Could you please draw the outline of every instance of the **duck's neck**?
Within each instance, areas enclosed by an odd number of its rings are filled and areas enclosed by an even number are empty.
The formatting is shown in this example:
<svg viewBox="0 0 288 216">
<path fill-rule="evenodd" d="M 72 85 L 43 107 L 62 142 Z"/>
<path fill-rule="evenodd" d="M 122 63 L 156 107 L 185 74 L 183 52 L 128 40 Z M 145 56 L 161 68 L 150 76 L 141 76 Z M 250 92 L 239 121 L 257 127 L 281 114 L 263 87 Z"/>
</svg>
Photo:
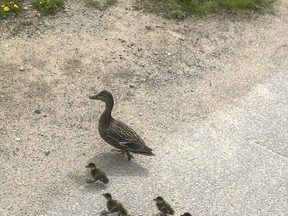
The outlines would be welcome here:
<svg viewBox="0 0 288 216">
<path fill-rule="evenodd" d="M 107 122 L 107 123 L 111 121 L 112 118 L 111 113 L 114 105 L 114 101 L 112 100 L 110 101 L 108 101 L 105 103 L 106 105 L 104 112 L 102 114 L 100 119 L 105 122 Z"/>
</svg>

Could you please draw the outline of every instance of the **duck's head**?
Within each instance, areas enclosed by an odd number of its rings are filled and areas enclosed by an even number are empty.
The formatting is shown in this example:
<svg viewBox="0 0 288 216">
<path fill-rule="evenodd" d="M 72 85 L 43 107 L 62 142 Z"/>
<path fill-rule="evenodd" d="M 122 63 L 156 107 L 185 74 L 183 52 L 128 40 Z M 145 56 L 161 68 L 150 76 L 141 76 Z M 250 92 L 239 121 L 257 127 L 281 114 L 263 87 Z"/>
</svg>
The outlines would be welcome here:
<svg viewBox="0 0 288 216">
<path fill-rule="evenodd" d="M 107 200 L 108 201 L 112 200 L 112 197 L 110 193 L 104 193 L 106 194 L 102 194 Z"/>
<path fill-rule="evenodd" d="M 95 95 L 89 96 L 90 99 L 96 100 L 100 100 L 106 103 L 109 102 L 113 101 L 113 97 L 111 93 L 105 90 L 101 91 L 99 94 Z"/>
<path fill-rule="evenodd" d="M 160 196 L 159 196 L 154 199 L 152 200 L 157 201 L 155 202 L 160 204 L 164 202 L 164 199 Z"/>
<path fill-rule="evenodd" d="M 86 168 L 95 169 L 96 169 L 96 165 L 93 163 L 89 163 L 86 167 Z"/>
<path fill-rule="evenodd" d="M 191 214 L 189 213 L 184 213 L 184 214 L 180 216 L 191 216 Z"/>
</svg>

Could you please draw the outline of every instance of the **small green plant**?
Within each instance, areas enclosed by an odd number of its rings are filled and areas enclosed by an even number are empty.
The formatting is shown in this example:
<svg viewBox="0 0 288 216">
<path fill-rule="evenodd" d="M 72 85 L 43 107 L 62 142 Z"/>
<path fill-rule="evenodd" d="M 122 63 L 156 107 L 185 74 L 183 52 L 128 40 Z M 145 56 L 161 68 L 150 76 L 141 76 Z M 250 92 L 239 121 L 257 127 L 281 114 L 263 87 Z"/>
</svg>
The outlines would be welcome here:
<svg viewBox="0 0 288 216">
<path fill-rule="evenodd" d="M 33 24 L 34 23 L 30 20 L 23 20 L 19 23 L 23 26 L 29 26 Z"/>
<path fill-rule="evenodd" d="M 18 12 L 19 12 L 21 8 L 18 2 L 18 0 L 13 1 L 9 1 L 8 0 L 0 2 L 0 18 L 13 14 L 14 15 L 18 14 Z"/>
<path fill-rule="evenodd" d="M 117 0 L 85 0 L 87 4 L 94 7 L 98 9 L 106 9 L 111 6 L 116 4 Z"/>
<path fill-rule="evenodd" d="M 64 8 L 64 0 L 34 0 L 32 4 L 39 12 L 45 15 L 55 14 L 56 13 L 60 11 Z"/>
<path fill-rule="evenodd" d="M 185 17 L 190 14 L 202 16 L 211 13 L 245 13 L 247 14 L 256 12 L 261 13 L 267 11 L 272 11 L 273 3 L 277 0 L 138 0 L 134 7 L 135 9 L 140 10 L 161 14 L 169 18 L 174 18 L 181 19 Z"/>
</svg>

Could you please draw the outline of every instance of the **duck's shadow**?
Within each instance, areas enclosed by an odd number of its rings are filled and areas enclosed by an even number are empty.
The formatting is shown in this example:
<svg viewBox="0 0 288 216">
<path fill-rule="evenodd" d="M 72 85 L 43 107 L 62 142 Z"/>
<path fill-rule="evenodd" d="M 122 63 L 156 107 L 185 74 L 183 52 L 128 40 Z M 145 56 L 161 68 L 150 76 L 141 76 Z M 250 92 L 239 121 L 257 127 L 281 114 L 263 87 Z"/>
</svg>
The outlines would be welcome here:
<svg viewBox="0 0 288 216">
<path fill-rule="evenodd" d="M 149 171 L 138 162 L 137 161 L 136 157 L 131 159 L 129 162 L 126 156 L 127 155 L 116 154 L 112 152 L 107 152 L 109 153 L 103 153 L 95 155 L 93 158 L 89 159 L 88 163 L 92 162 L 95 163 L 96 167 L 101 169 L 102 170 L 109 176 L 121 177 L 122 176 L 147 176 L 149 175 Z"/>
</svg>

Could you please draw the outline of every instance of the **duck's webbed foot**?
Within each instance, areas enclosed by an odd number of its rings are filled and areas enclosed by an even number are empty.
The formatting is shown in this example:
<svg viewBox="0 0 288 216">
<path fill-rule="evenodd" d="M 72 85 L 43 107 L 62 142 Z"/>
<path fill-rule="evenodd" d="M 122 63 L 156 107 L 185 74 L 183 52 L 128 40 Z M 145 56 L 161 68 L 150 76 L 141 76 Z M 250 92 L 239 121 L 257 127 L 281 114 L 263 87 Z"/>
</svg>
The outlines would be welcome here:
<svg viewBox="0 0 288 216">
<path fill-rule="evenodd" d="M 88 179 L 87 178 L 86 183 L 92 183 L 96 181 L 94 180 Z"/>
</svg>

